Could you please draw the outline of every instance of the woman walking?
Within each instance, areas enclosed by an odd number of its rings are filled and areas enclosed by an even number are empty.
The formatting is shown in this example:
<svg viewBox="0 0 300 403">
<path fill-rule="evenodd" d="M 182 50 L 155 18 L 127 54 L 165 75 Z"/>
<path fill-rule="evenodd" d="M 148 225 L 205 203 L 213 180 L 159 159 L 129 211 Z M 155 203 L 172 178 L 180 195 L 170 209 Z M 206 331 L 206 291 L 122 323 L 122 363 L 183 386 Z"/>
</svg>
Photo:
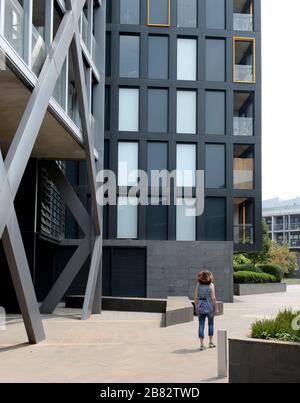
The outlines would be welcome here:
<svg viewBox="0 0 300 403">
<path fill-rule="evenodd" d="M 211 272 L 204 271 L 199 273 L 197 277 L 197 284 L 195 292 L 195 302 L 196 312 L 199 317 L 199 329 L 200 349 L 201 351 L 205 350 L 204 340 L 205 338 L 205 327 L 206 319 L 208 319 L 209 331 L 209 348 L 215 348 L 214 339 L 214 322 L 215 314 L 218 314 L 218 309 L 215 289 L 213 276 Z"/>
</svg>

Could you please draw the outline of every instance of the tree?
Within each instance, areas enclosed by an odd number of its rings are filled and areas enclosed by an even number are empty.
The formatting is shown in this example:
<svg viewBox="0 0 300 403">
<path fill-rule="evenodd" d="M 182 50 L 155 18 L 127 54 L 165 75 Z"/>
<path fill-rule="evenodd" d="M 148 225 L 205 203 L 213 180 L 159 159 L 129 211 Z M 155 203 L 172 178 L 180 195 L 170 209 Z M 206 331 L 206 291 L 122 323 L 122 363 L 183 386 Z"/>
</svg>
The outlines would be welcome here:
<svg viewBox="0 0 300 403">
<path fill-rule="evenodd" d="M 269 237 L 268 231 L 268 227 L 265 219 L 263 219 L 262 224 L 262 247 L 261 251 L 257 252 L 247 253 L 243 255 L 252 262 L 254 265 L 259 264 L 264 264 L 268 263 L 269 255 L 270 248 L 272 243 Z"/>
<path fill-rule="evenodd" d="M 290 251 L 288 244 L 279 244 L 272 241 L 268 256 L 268 263 L 273 265 L 277 265 L 282 268 L 285 275 L 295 273 L 299 269 L 297 261 L 296 254 Z"/>
</svg>

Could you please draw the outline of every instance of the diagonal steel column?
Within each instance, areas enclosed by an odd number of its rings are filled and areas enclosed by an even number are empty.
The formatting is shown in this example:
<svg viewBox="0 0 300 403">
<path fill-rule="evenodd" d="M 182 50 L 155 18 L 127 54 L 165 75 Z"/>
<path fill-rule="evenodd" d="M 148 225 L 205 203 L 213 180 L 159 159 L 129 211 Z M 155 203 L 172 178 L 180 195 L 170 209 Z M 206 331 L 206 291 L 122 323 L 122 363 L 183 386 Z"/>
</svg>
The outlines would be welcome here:
<svg viewBox="0 0 300 403">
<path fill-rule="evenodd" d="M 88 258 L 90 254 L 90 239 L 91 238 L 87 237 L 82 240 L 82 244 L 78 247 L 76 251 L 61 274 L 40 308 L 41 313 L 46 314 L 52 314 L 61 300 L 64 296 L 72 283 L 75 279 L 84 264 Z"/>
<path fill-rule="evenodd" d="M 11 275 L 18 301 L 24 321 L 25 326 L 29 342 L 33 344 L 37 344 L 45 339 L 45 335 L 36 297 L 33 285 L 29 267 L 19 227 L 7 178 L 5 176 L 6 171 L 4 165 L 1 152 L 0 150 L 0 201 L 2 221 L 6 224 L 1 226 L 1 234 L 4 249 Z"/>
<path fill-rule="evenodd" d="M 87 167 L 90 187 L 91 191 L 92 209 L 93 220 L 96 240 L 94 244 L 88 281 L 85 297 L 82 318 L 84 320 L 88 319 L 91 315 L 93 310 L 97 309 L 95 302 L 96 288 L 99 292 L 99 287 L 96 286 L 102 276 L 101 270 L 102 250 L 102 216 L 100 207 L 97 202 L 96 165 L 93 153 L 93 149 L 89 108 L 88 104 L 83 61 L 80 40 L 79 32 L 77 27 L 71 46 L 75 73 L 75 85 L 77 90 L 80 114 L 82 122 L 82 127 L 87 163 Z"/>
<path fill-rule="evenodd" d="M 98 236 L 95 241 L 93 250 L 91 263 L 89 276 L 87 286 L 83 309 L 82 314 L 82 320 L 87 320 L 91 316 L 93 309 L 94 305 L 94 301 L 100 265 L 102 257 L 102 237 Z"/>
</svg>

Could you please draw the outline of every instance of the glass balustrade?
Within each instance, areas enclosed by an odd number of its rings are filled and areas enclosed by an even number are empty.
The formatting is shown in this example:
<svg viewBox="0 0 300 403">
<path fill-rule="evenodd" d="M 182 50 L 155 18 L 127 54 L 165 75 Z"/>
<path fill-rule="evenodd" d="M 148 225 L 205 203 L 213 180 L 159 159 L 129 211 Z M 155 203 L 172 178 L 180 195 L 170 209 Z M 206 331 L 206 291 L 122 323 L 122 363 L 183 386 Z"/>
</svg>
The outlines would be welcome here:
<svg viewBox="0 0 300 403">
<path fill-rule="evenodd" d="M 81 33 L 81 35 L 84 43 L 86 47 L 89 51 L 91 51 L 89 43 L 89 25 L 88 20 L 84 12 L 82 12 Z"/>
<path fill-rule="evenodd" d="M 21 2 L 17 0 L 5 0 L 4 9 L 4 37 L 10 44 L 19 56 L 23 58 L 24 54 L 24 11 Z"/>
<path fill-rule="evenodd" d="M 235 244 L 242 244 L 244 245 L 249 244 L 253 244 L 254 242 L 254 229 L 253 225 L 235 225 L 234 228 L 234 240 Z"/>
<path fill-rule="evenodd" d="M 33 26 L 32 29 L 32 70 L 35 74 L 38 77 L 42 69 L 46 56 L 46 47 L 45 42 L 42 35 L 39 32 L 37 28 Z"/>
<path fill-rule="evenodd" d="M 234 30 L 241 31 L 252 31 L 253 29 L 253 15 L 243 14 L 236 13 L 235 15 L 234 13 Z"/>
<path fill-rule="evenodd" d="M 235 65 L 235 81 L 240 82 L 253 82 L 254 78 L 253 71 L 253 66 L 251 65 Z"/>
<path fill-rule="evenodd" d="M 241 117 L 234 117 L 234 135 L 237 136 L 253 136 L 253 118 Z"/>
</svg>

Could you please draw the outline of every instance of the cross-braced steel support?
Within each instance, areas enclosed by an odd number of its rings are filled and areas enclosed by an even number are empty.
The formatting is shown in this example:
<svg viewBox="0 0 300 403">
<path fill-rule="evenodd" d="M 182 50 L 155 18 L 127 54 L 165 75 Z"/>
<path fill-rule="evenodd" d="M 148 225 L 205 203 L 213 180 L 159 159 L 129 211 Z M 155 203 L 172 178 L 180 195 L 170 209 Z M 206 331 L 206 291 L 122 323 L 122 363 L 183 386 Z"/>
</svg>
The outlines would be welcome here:
<svg viewBox="0 0 300 403">
<path fill-rule="evenodd" d="M 99 304 L 95 303 L 95 290 L 100 288 L 98 282 L 101 277 L 99 271 L 102 253 L 102 222 L 101 213 L 96 200 L 96 168 L 93 151 L 90 117 L 88 106 L 78 22 L 86 0 L 65 0 L 67 10 L 63 18 L 55 38 L 50 48 L 43 67 L 4 162 L 0 157 L 0 232 L 15 288 L 30 343 L 36 343 L 44 339 L 44 332 L 30 273 L 13 204 L 45 115 L 56 84 L 61 72 L 70 47 L 72 51 L 78 96 L 83 132 L 83 139 L 86 156 L 91 193 L 93 217 L 92 224 L 88 214 L 72 188 L 55 163 L 49 163 L 48 167 L 57 186 L 71 211 L 86 235 L 42 306 L 42 312 L 52 313 L 92 251 L 91 265 L 82 318 L 87 319 Z M 94 239 L 93 246 L 90 239 Z"/>
</svg>

